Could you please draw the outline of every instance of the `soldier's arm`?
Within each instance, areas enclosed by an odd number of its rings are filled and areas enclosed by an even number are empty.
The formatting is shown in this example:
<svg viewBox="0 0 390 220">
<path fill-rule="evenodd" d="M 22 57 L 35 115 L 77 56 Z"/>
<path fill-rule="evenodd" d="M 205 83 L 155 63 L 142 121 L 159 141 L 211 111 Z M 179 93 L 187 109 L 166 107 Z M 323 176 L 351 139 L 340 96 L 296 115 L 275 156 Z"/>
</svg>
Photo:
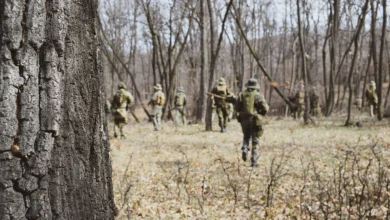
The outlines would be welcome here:
<svg viewBox="0 0 390 220">
<path fill-rule="evenodd" d="M 269 107 L 263 95 L 259 93 L 256 96 L 255 106 L 257 111 L 262 115 L 264 115 L 268 113 L 269 109 Z"/>
<path fill-rule="evenodd" d="M 183 106 L 186 106 L 187 102 L 186 100 L 187 100 L 185 93 L 183 96 L 184 96 Z"/>
<path fill-rule="evenodd" d="M 234 109 L 237 113 L 241 111 L 242 105 L 241 97 L 241 93 L 240 93 L 237 98 L 234 106 Z"/>
</svg>

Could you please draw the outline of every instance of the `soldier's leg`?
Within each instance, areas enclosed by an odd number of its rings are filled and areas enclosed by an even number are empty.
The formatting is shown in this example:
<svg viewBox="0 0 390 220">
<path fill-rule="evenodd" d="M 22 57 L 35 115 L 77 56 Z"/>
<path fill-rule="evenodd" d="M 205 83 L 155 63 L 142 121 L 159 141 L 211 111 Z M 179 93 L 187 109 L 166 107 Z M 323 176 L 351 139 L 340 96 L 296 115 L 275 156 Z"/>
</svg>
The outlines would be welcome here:
<svg viewBox="0 0 390 220">
<path fill-rule="evenodd" d="M 125 123 L 121 123 L 120 125 L 119 123 L 120 134 L 122 139 L 125 139 L 125 136 L 123 132 L 123 129 L 125 125 Z"/>
<path fill-rule="evenodd" d="M 118 135 L 116 130 L 117 128 L 117 124 L 115 121 L 114 126 L 114 137 L 116 138 Z"/>
<path fill-rule="evenodd" d="M 254 167 L 258 167 L 259 152 L 258 151 L 259 144 L 260 138 L 262 135 L 263 131 L 262 127 L 258 126 L 257 127 L 254 123 L 251 130 L 252 132 L 252 144 L 251 161 L 251 166 Z"/>
<path fill-rule="evenodd" d="M 374 105 L 372 104 L 370 104 L 370 116 L 373 117 L 374 115 Z"/>
<path fill-rule="evenodd" d="M 157 122 L 158 130 L 162 129 L 161 128 L 161 121 L 162 113 L 162 109 L 159 109 L 158 113 L 157 114 Z"/>
<path fill-rule="evenodd" d="M 226 128 L 229 121 L 229 109 L 225 108 L 223 108 L 223 125 L 225 129 L 225 133 L 226 132 Z"/>
<path fill-rule="evenodd" d="M 182 119 L 184 127 L 185 126 L 187 125 L 186 114 L 185 108 L 183 107 L 181 111 Z"/>
<path fill-rule="evenodd" d="M 217 117 L 218 115 L 219 127 L 221 128 L 221 132 L 223 132 L 223 117 L 222 108 L 218 106 L 216 109 Z"/>
<path fill-rule="evenodd" d="M 114 117 L 114 137 L 117 138 L 118 136 L 117 130 L 118 124 L 119 123 L 117 114 L 115 114 Z"/>
<path fill-rule="evenodd" d="M 180 112 L 179 107 L 176 107 L 175 118 L 175 125 L 178 126 L 179 124 L 179 118 L 181 113 Z"/>
<path fill-rule="evenodd" d="M 158 128 L 157 115 L 155 112 L 152 116 L 153 124 L 155 132 L 156 131 L 158 131 Z"/>
<path fill-rule="evenodd" d="M 241 121 L 241 126 L 243 134 L 243 138 L 242 153 L 242 157 L 243 161 L 246 161 L 247 159 L 247 155 L 249 150 L 250 134 L 250 121 L 246 120 L 242 120 L 244 121 Z"/>
</svg>

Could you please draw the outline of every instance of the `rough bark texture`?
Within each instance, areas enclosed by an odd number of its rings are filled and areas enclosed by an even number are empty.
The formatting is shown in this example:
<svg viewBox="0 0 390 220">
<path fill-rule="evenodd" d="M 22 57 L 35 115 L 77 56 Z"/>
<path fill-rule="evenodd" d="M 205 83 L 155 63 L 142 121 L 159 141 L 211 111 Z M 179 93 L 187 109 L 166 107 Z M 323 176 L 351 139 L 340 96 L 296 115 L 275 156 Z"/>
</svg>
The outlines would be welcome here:
<svg viewBox="0 0 390 220">
<path fill-rule="evenodd" d="M 96 31 L 97 11 L 97 2 L 92 0 L 0 0 L 0 32 L 1 42 L 0 77 L 0 220 L 21 219 L 113 219 L 114 209 L 108 139 L 104 121 L 102 88 L 103 82 Z M 19 150 L 13 146 L 18 145 Z"/>
</svg>

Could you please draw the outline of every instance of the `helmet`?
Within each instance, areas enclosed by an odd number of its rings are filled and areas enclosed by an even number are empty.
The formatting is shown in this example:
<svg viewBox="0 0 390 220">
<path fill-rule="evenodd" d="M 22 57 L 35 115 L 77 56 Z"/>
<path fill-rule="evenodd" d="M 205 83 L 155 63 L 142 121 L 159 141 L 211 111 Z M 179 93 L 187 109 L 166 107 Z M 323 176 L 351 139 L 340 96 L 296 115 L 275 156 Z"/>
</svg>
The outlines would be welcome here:
<svg viewBox="0 0 390 220">
<path fill-rule="evenodd" d="M 246 85 L 245 84 L 246 88 L 251 89 L 260 89 L 260 87 L 257 80 L 258 79 L 253 78 L 249 79 Z"/>
<path fill-rule="evenodd" d="M 121 82 L 118 84 L 118 89 L 126 89 L 126 87 L 125 83 Z"/>
<path fill-rule="evenodd" d="M 218 85 L 225 85 L 226 83 L 225 84 L 225 79 L 222 77 L 218 79 Z"/>
<path fill-rule="evenodd" d="M 176 90 L 178 90 L 178 92 L 184 92 L 184 88 L 182 87 L 180 87 Z"/>
<path fill-rule="evenodd" d="M 162 90 L 162 88 L 161 84 L 156 84 L 154 87 L 154 89 L 158 90 Z"/>
</svg>

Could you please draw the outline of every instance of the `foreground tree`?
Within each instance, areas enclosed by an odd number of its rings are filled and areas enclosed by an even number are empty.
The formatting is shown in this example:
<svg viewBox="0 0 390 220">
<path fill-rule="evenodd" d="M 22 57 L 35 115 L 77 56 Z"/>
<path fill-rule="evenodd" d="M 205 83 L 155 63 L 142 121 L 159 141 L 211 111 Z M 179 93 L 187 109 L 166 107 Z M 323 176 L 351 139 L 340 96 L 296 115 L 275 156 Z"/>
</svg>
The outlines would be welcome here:
<svg viewBox="0 0 390 220">
<path fill-rule="evenodd" d="M 113 199 L 111 171 L 108 137 L 104 120 L 102 89 L 102 77 L 99 47 L 97 43 L 97 1 L 92 0 L 84 1 L 38 0 L 34 1 L 0 0 L 0 25 L 1 48 L 0 71 L 0 220 L 15 219 L 113 219 L 115 207 Z"/>
</svg>

